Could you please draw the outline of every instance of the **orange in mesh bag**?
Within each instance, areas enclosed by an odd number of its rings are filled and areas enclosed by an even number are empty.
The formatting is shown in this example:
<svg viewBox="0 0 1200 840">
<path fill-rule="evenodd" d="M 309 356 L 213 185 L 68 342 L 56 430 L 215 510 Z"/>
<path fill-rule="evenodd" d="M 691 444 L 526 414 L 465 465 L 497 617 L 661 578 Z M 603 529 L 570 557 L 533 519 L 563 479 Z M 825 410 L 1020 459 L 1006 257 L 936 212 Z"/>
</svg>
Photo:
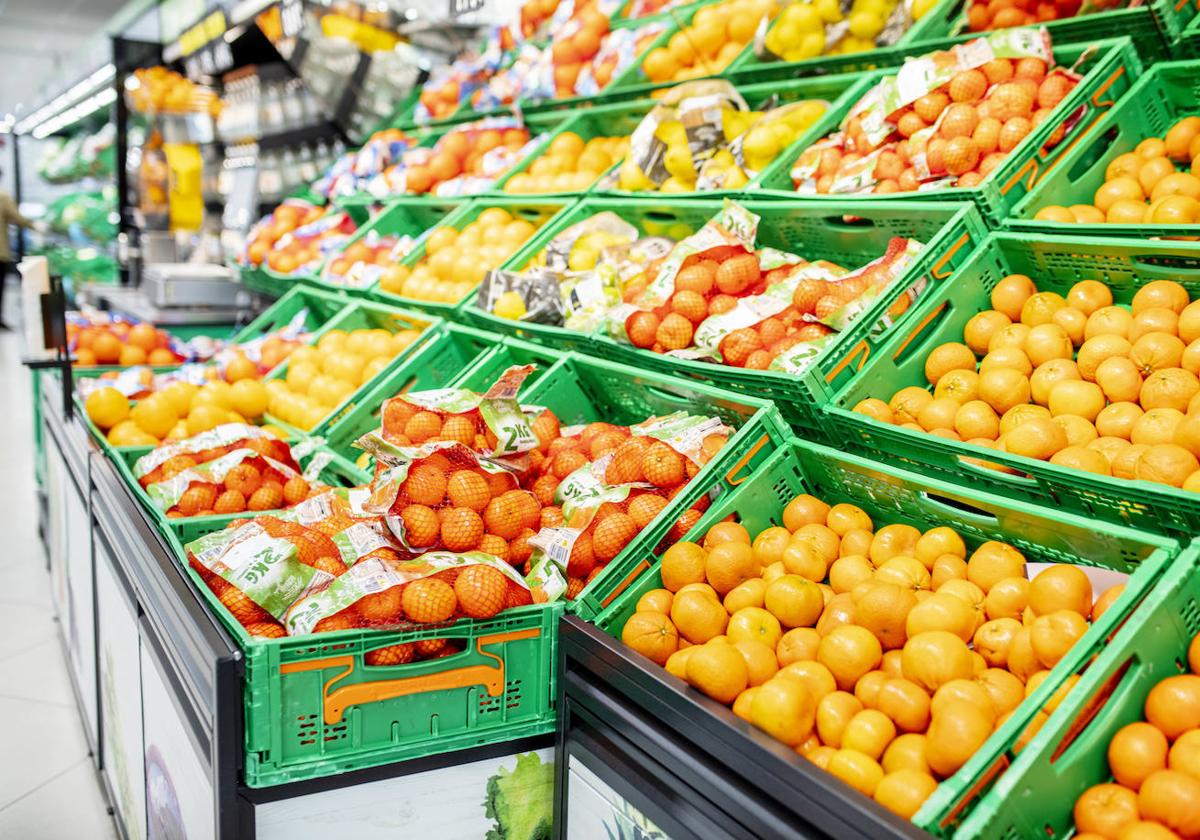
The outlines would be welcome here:
<svg viewBox="0 0 1200 840">
<path fill-rule="evenodd" d="M 507 608 L 533 603 L 533 594 L 521 578 L 505 563 L 482 553 L 453 554 L 446 552 L 432 552 L 417 560 L 397 561 L 374 559 L 361 561 L 323 590 L 317 591 L 293 605 L 285 618 L 285 625 L 293 635 L 353 628 L 392 628 L 410 625 L 437 625 L 462 617 L 482 619 L 491 618 Z"/>
</svg>

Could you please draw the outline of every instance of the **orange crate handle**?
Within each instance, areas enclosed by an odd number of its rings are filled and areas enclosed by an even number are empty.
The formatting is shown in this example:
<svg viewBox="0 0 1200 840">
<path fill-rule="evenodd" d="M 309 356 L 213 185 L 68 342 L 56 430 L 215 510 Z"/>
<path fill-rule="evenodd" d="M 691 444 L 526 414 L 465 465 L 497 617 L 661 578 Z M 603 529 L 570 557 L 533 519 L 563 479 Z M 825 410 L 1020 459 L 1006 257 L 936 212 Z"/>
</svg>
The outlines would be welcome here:
<svg viewBox="0 0 1200 840">
<path fill-rule="evenodd" d="M 334 684 L 353 674 L 357 660 L 351 655 L 332 657 L 282 665 L 280 671 L 284 674 L 336 668 L 342 669 L 325 682 L 323 689 L 325 724 L 330 725 L 341 723 L 346 709 L 351 706 L 431 691 L 482 685 L 492 697 L 500 696 L 505 688 L 505 666 L 502 656 L 484 650 L 485 646 L 511 641 L 534 638 L 541 634 L 539 628 L 481 636 L 476 642 L 476 652 L 497 664 L 477 664 L 433 673 L 393 679 L 364 682 L 333 688 Z"/>
</svg>

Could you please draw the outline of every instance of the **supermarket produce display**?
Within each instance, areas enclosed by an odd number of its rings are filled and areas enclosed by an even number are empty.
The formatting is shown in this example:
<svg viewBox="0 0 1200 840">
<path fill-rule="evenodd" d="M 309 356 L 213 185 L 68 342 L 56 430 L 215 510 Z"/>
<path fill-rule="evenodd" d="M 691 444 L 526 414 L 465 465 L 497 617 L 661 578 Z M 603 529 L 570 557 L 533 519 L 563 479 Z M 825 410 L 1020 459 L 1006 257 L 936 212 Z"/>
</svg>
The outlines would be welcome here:
<svg viewBox="0 0 1200 840">
<path fill-rule="evenodd" d="M 1200 608 L 1196 605 L 1200 518 L 1200 111 L 1192 4 L 931 0 L 829 2 L 529 0 L 496 17 L 477 9 L 431 36 L 424 21 L 358 4 L 271 4 L 236 23 L 223 10 L 120 73 L 123 102 L 151 126 L 136 169 L 138 214 L 109 187 L 61 199 L 53 226 L 102 245 L 134 222 L 192 234 L 193 261 L 223 260 L 256 314 L 190 329 L 124 312 L 72 307 L 62 322 L 69 371 L 33 371 L 40 526 L 79 711 L 122 836 L 309 837 L 317 824 L 359 837 L 550 838 L 1200 838 Z M 125 153 L 125 118 L 63 140 L 38 169 L 48 181 L 107 177 Z M 221 159 L 228 179 L 181 202 L 181 136 L 199 169 Z M 60 253 L 50 269 L 82 287 L 100 270 Z M 203 245 L 220 216 L 219 248 Z"/>
</svg>

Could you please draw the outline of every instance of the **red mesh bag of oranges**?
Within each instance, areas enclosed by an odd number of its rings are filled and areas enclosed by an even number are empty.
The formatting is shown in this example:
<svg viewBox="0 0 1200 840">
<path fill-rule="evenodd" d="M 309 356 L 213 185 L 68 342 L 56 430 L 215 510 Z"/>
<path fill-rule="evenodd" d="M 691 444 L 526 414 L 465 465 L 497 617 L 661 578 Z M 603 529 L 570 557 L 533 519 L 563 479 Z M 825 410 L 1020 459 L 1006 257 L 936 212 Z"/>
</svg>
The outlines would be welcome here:
<svg viewBox="0 0 1200 840">
<path fill-rule="evenodd" d="M 625 428 L 602 422 L 591 423 L 572 434 L 553 438 L 544 448 L 545 459 L 532 471 L 531 491 L 543 505 L 539 532 L 530 540 L 534 550 L 526 568 L 531 577 L 540 581 L 553 563 L 567 578 L 566 597 L 573 598 L 648 525 L 727 442 L 730 430 L 717 419 L 678 412 Z M 697 522 L 709 499 L 703 496 L 674 523 L 666 539 L 671 542 L 680 538 Z"/>
<path fill-rule="evenodd" d="M 391 193 L 410 193 L 449 196 L 467 195 L 483 192 L 501 175 L 522 159 L 531 136 L 523 124 L 511 117 L 492 117 L 454 128 L 439 139 L 432 148 L 418 147 L 405 151 L 398 162 L 383 171 L 384 182 Z"/>
<path fill-rule="evenodd" d="M 482 619 L 491 618 L 505 609 L 535 603 L 535 595 L 520 575 L 505 563 L 484 552 L 455 553 L 436 551 L 414 560 L 397 561 L 377 557 L 363 560 L 323 589 L 312 591 L 289 609 L 283 623 L 289 635 L 359 628 L 394 628 L 415 625 L 442 624 L 463 617 Z"/>
<path fill-rule="evenodd" d="M 515 399 L 521 386 L 533 369 L 532 365 L 508 368 L 492 386 L 482 393 L 452 388 L 407 393 L 385 400 L 381 410 L 381 429 L 359 442 L 361 448 L 372 446 L 367 441 L 372 438 L 401 447 L 443 442 L 456 442 L 491 457 L 507 456 L 533 450 L 538 444 L 528 419 Z"/>
<path fill-rule="evenodd" d="M 395 236 L 383 236 L 374 231 L 369 231 L 363 238 L 348 245 L 343 252 L 329 260 L 322 269 L 321 280 L 344 288 L 365 289 L 376 284 L 388 266 L 402 258 L 412 245 L 411 237 L 404 237 L 403 241 Z"/>
<path fill-rule="evenodd" d="M 333 542 L 327 535 L 299 524 L 271 517 L 260 517 L 254 520 L 235 522 L 226 529 L 208 534 L 188 544 L 186 548 L 190 565 L 233 616 L 253 635 L 271 637 L 287 636 L 282 621 L 291 607 L 299 600 L 326 587 L 347 568 Z"/>
<path fill-rule="evenodd" d="M 225 424 L 193 437 L 159 446 L 135 462 L 133 472 L 153 503 L 170 518 L 273 510 L 296 504 L 307 498 L 313 488 L 301 471 L 296 459 L 306 453 L 293 451 L 290 446 L 261 428 L 242 424 Z M 318 457 L 309 464 L 310 475 L 323 465 Z"/>
<path fill-rule="evenodd" d="M 402 556 L 409 558 L 433 551 L 486 553 L 521 569 L 533 553 L 529 541 L 540 527 L 543 506 L 532 492 L 519 488 L 515 473 L 486 459 L 482 459 L 458 442 L 439 442 L 411 448 L 376 448 L 379 467 L 368 498 L 361 505 L 367 513 L 382 516 L 401 547 Z"/>
<path fill-rule="evenodd" d="M 1076 73 L 1054 65 L 1049 35 L 1043 30 L 1009 30 L 907 61 L 902 71 L 884 77 L 854 105 L 838 130 L 800 154 L 790 173 L 799 193 L 846 194 L 907 192 L 945 187 L 976 187 L 1033 131 L 1049 118 L 1082 78 Z M 1044 143 L 1045 148 L 1055 147 L 1082 115 L 1082 109 L 1062 120 Z"/>
<path fill-rule="evenodd" d="M 922 246 L 917 242 L 897 237 L 879 259 L 853 271 L 826 260 L 807 261 L 800 256 L 755 244 L 760 218 L 736 203 L 727 201 L 720 213 L 692 235 L 676 244 L 661 262 L 644 273 L 645 281 L 626 289 L 626 303 L 608 311 L 608 333 L 641 349 L 751 369 L 798 372 L 808 365 L 831 335 L 846 326 L 905 270 Z"/>
</svg>

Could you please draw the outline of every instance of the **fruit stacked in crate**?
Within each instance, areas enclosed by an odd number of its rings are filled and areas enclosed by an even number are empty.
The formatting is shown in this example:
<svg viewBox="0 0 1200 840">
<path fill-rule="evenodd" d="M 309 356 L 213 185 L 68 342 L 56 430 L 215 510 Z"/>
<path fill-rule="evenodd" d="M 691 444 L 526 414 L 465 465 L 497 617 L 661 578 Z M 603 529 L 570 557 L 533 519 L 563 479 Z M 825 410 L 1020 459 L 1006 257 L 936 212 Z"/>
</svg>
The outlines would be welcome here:
<svg viewBox="0 0 1200 840">
<path fill-rule="evenodd" d="M 600 181 L 601 188 L 638 192 L 683 193 L 741 189 L 815 124 L 828 108 L 829 102 L 813 99 L 788 103 L 764 112 L 752 111 L 740 92 L 726 81 L 716 79 L 683 83 L 668 90 L 643 119 L 631 137 L 631 147 L 620 167 Z"/>
<path fill-rule="evenodd" d="M 723 0 L 697 8 L 688 25 L 682 27 L 665 43 L 650 51 L 642 62 L 642 69 L 647 79 L 655 83 L 676 82 L 719 73 L 730 65 L 753 39 L 756 30 L 763 19 L 772 20 L 779 12 L 779 5 L 765 0 Z"/>
<path fill-rule="evenodd" d="M 230 422 L 185 439 L 164 444 L 137 459 L 131 471 L 155 507 L 171 518 L 275 510 L 293 506 L 307 498 L 315 487 L 302 474 L 298 459 L 311 449 L 311 445 L 293 447 L 263 428 Z"/>
<path fill-rule="evenodd" d="M 1056 66 L 1047 35 L 1033 30 L 1014 30 L 908 60 L 903 73 L 887 74 L 852 107 L 836 131 L 803 151 L 790 171 L 795 191 L 804 194 L 848 194 L 926 191 L 946 187 L 973 187 L 981 183 L 1066 98 L 1082 77 L 1067 68 Z M 1044 143 L 1047 149 L 1060 143 L 1075 119 L 1068 116 Z"/>
<path fill-rule="evenodd" d="M 380 430 L 361 439 L 358 445 L 375 457 L 374 511 L 390 515 L 411 548 L 486 552 L 541 580 L 551 578 L 556 567 L 565 578 L 565 596 L 572 599 L 653 520 L 729 439 L 730 430 L 716 418 L 675 413 L 627 427 L 600 422 L 564 429 L 550 410 L 516 405 L 515 394 L 533 366 L 508 369 L 486 393 L 452 389 L 402 394 L 383 403 Z M 678 539 L 696 522 L 709 501 L 706 496 L 680 515 L 667 538 Z M 483 459 L 483 475 L 471 475 L 454 467 L 449 455 L 461 448 Z"/>
<path fill-rule="evenodd" d="M 1129 152 L 1122 153 L 1112 160 L 1105 169 L 1104 182 L 1093 194 L 1091 204 L 1077 204 L 1069 206 L 1047 205 L 1038 209 L 1034 217 L 1038 220 L 1064 223 L 1165 224 L 1195 224 L 1200 218 L 1200 117 L 1188 116 L 1177 121 L 1162 137 L 1147 137 Z"/>
<path fill-rule="evenodd" d="M 119 315 L 95 312 L 69 312 L 66 316 L 66 335 L 74 366 L 118 365 L 127 368 L 141 365 L 164 366 L 176 365 L 197 355 L 187 344 L 149 323 L 130 319 Z"/>
<path fill-rule="evenodd" d="M 641 349 L 754 370 L 801 371 L 837 331 L 846 326 L 901 275 L 920 251 L 921 243 L 897 236 L 879 258 L 864 266 L 847 268 L 825 260 L 813 260 L 755 243 L 759 217 L 737 203 L 727 202 L 722 211 L 694 234 L 674 244 L 664 256 L 648 264 L 642 272 L 610 271 L 608 275 L 629 277 L 620 290 L 623 302 L 609 307 L 602 315 L 603 330 L 613 337 Z M 912 302 L 906 295 L 896 302 L 891 314 L 898 318 Z M 637 238 L 637 229 L 617 219 L 626 237 Z M 619 249 L 611 259 L 618 263 L 624 257 Z"/>
<path fill-rule="evenodd" d="M 239 260 L 240 265 L 257 267 L 263 265 L 281 276 L 316 272 L 329 255 L 341 249 L 357 228 L 354 220 L 348 213 L 331 207 L 323 208 L 298 199 L 287 199 L 251 228 Z"/>
<path fill-rule="evenodd" d="M 785 6 L 767 33 L 757 57 L 763 61 L 804 61 L 822 55 L 847 55 L 889 46 L 901 39 L 912 25 L 936 6 L 936 0 L 916 0 L 910 4 L 889 0 L 854 0 L 846 11 L 836 0 L 818 0 L 812 3 L 796 3 Z"/>
<path fill-rule="evenodd" d="M 977 313 L 966 324 L 960 341 L 939 344 L 925 357 L 924 370 L 933 392 L 914 385 L 859 401 L 853 409 L 876 420 L 1104 476 L 1153 482 L 1200 492 L 1200 306 L 1182 285 L 1172 280 L 1154 280 L 1139 287 L 1129 308 L 1114 304 L 1113 292 L 1100 280 L 1080 280 L 1064 295 L 1038 289 L 1035 280 L 1020 273 L 1002 277 L 990 292 L 991 309 Z"/>
</svg>

